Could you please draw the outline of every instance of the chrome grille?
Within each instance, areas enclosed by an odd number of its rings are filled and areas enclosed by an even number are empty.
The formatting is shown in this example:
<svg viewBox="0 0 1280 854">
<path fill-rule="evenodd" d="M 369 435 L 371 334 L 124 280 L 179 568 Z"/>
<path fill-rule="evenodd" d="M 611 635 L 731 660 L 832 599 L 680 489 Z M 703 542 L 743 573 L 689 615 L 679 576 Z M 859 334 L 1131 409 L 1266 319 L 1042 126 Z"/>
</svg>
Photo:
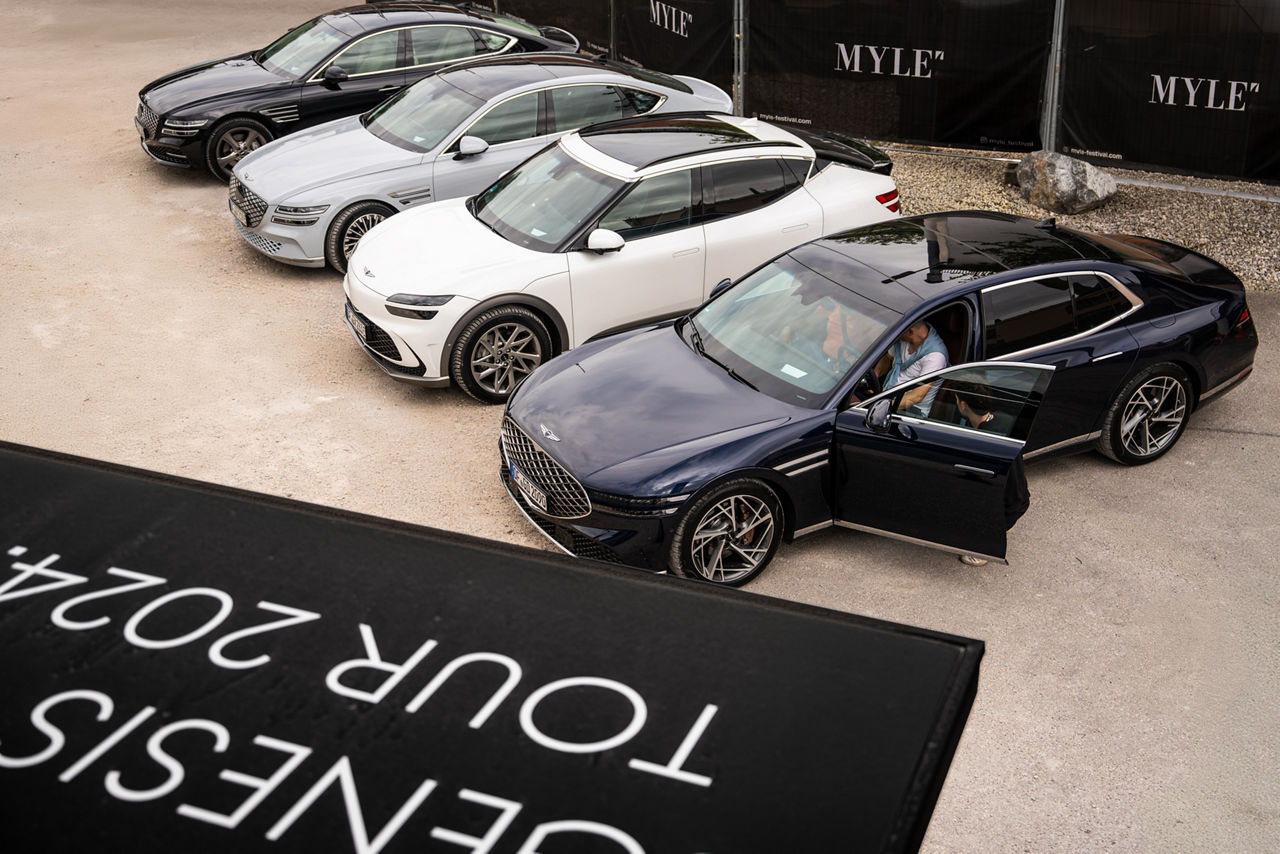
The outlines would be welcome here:
<svg viewBox="0 0 1280 854">
<path fill-rule="evenodd" d="M 502 440 L 505 459 L 516 465 L 524 475 L 545 492 L 547 500 L 547 515 L 568 519 L 584 517 L 591 512 L 590 502 L 583 487 L 552 458 L 527 436 L 510 418 L 505 418 L 502 429 Z"/>
<path fill-rule="evenodd" d="M 297 104 L 284 105 L 261 109 L 262 114 L 278 124 L 283 124 L 293 122 L 299 120 L 299 108 Z"/>
<path fill-rule="evenodd" d="M 143 102 L 139 101 L 136 114 L 137 120 L 145 127 L 147 138 L 154 138 L 158 129 L 159 121 L 158 115 L 148 107 Z"/>
<path fill-rule="evenodd" d="M 186 155 L 180 151 L 163 146 L 153 144 L 145 141 L 143 144 L 150 155 L 159 160 L 185 166 L 189 165 L 189 161 Z"/>
<path fill-rule="evenodd" d="M 267 208 L 266 202 L 255 193 L 246 187 L 233 175 L 230 180 L 229 187 L 229 195 L 232 201 L 238 205 L 247 215 L 249 227 L 257 227 L 261 222 Z"/>
<path fill-rule="evenodd" d="M 275 255 L 281 251 L 283 244 L 264 237 L 243 227 L 238 221 L 232 220 L 241 236 L 248 242 L 261 251 L 269 255 Z"/>
<path fill-rule="evenodd" d="M 622 565 L 622 559 L 609 547 L 566 526 L 558 524 L 544 517 L 532 508 L 516 486 L 509 481 L 504 468 L 503 476 L 511 496 L 524 513 L 545 535 L 561 548 L 577 557 Z"/>
</svg>

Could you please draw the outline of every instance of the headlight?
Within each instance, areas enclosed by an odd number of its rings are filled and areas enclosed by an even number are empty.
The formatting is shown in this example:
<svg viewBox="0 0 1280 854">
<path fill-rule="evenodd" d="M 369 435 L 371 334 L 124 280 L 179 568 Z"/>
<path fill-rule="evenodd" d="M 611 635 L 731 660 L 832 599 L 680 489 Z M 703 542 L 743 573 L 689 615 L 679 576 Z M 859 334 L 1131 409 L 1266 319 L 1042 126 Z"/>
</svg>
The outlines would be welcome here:
<svg viewBox="0 0 1280 854">
<path fill-rule="evenodd" d="M 421 319 L 428 320 L 433 318 L 438 312 L 416 308 L 409 308 L 405 306 L 418 306 L 437 307 L 445 304 L 452 299 L 452 295 L 418 295 L 401 293 L 390 296 L 387 300 L 385 307 L 390 314 L 411 319 Z"/>
<path fill-rule="evenodd" d="M 163 132 L 168 135 L 183 137 L 187 137 L 194 136 L 202 127 L 208 123 L 209 119 L 189 120 L 165 119 L 163 127 Z"/>
<path fill-rule="evenodd" d="M 330 206 L 326 204 L 313 206 L 287 206 L 281 205 L 276 207 L 276 212 L 272 217 L 272 221 L 279 224 L 295 226 L 307 226 L 315 224 L 318 220 L 318 216 L 326 211 Z"/>
</svg>

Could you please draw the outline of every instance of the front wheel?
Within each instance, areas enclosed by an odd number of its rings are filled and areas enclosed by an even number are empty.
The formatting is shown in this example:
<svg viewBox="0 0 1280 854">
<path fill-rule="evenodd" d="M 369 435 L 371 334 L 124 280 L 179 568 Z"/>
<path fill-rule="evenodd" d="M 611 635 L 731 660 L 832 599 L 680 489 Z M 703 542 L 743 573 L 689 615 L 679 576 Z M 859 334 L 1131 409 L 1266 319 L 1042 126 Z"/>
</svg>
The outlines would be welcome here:
<svg viewBox="0 0 1280 854">
<path fill-rule="evenodd" d="M 1185 429 L 1189 415 L 1190 379 L 1183 369 L 1171 363 L 1162 363 L 1146 369 L 1131 379 L 1112 403 L 1106 414 L 1098 447 L 1105 456 L 1127 465 L 1137 465 L 1156 460 L 1174 445 Z"/>
<path fill-rule="evenodd" d="M 454 382 L 471 397 L 486 403 L 504 403 L 526 376 L 553 355 L 550 335 L 540 317 L 532 311 L 521 306 L 512 305 L 495 308 L 484 312 L 467 324 L 456 341 L 450 360 L 450 375 Z"/>
<path fill-rule="evenodd" d="M 782 536 L 784 519 L 781 504 L 775 492 L 762 482 L 751 478 L 742 478 L 724 483 L 696 500 L 677 525 L 671 548 L 670 566 L 677 575 L 728 586 L 739 586 L 759 574 L 774 556 Z"/>
<path fill-rule="evenodd" d="M 325 248 L 325 255 L 327 263 L 340 273 L 345 273 L 349 259 L 360 239 L 375 226 L 394 214 L 395 210 L 383 203 L 374 201 L 367 201 L 354 204 L 341 211 L 334 219 L 326 235 Z"/>
<path fill-rule="evenodd" d="M 241 117 L 228 119 L 215 126 L 211 132 L 205 153 L 206 166 L 213 175 L 224 182 L 228 182 L 232 174 L 232 168 L 246 155 L 272 140 L 275 136 L 267 126 L 253 119 Z"/>
</svg>

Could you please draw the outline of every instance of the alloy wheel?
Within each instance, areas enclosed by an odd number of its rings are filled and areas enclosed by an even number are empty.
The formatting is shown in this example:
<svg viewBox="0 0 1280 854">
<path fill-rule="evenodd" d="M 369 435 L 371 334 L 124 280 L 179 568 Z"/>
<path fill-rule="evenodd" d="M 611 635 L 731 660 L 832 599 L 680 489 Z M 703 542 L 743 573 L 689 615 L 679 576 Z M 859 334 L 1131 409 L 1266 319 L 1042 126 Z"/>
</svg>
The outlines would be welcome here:
<svg viewBox="0 0 1280 854">
<path fill-rule="evenodd" d="M 254 128 L 237 126 L 229 129 L 218 137 L 216 144 L 215 157 L 218 166 L 228 174 L 235 165 L 246 155 L 269 141 L 265 136 Z"/>
<path fill-rule="evenodd" d="M 344 258 L 349 259 L 360 239 L 375 226 L 386 219 L 385 215 L 378 213 L 370 212 L 357 217 L 348 224 L 342 236 L 342 250 Z"/>
<path fill-rule="evenodd" d="M 1172 376 L 1163 375 L 1154 377 L 1140 386 L 1127 401 L 1121 420 L 1120 433 L 1124 449 L 1137 457 L 1146 457 L 1159 453 L 1175 441 L 1187 414 L 1185 389 L 1182 383 Z"/>
<path fill-rule="evenodd" d="M 693 567 L 697 573 L 707 580 L 720 583 L 730 583 L 754 572 L 769 556 L 774 536 L 774 515 L 764 500 L 753 495 L 732 494 L 717 502 L 701 519 L 691 538 L 690 545 Z"/>
<path fill-rule="evenodd" d="M 483 333 L 476 342 L 471 355 L 470 364 L 471 372 L 478 384 L 487 392 L 497 395 L 509 395 L 519 382 L 543 362 L 543 349 L 533 330 L 521 323 L 511 322 L 496 325 Z"/>
</svg>

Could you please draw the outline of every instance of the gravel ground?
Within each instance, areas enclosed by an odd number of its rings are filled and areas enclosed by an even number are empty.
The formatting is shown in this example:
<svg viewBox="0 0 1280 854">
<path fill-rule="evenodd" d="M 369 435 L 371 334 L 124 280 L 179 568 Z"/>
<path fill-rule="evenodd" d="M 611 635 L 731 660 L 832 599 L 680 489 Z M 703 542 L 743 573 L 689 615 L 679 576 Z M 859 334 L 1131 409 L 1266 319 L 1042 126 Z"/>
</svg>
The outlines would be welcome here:
<svg viewBox="0 0 1280 854">
<path fill-rule="evenodd" d="M 1228 264 L 1251 291 L 1280 290 L 1280 186 L 1197 178 L 1130 170 L 1107 169 L 1119 183 L 1117 193 L 1100 208 L 1079 215 L 1056 215 L 1058 223 L 1092 231 L 1136 234 L 1170 240 Z M 992 154 L 1000 159 L 976 159 L 976 152 L 920 153 L 893 147 L 894 173 L 902 195 L 904 215 L 963 208 L 987 209 L 1039 218 L 1052 215 L 1022 200 L 1016 187 L 1003 183 L 1006 155 Z M 1144 185 L 1153 183 L 1182 185 L 1185 191 Z"/>
</svg>

